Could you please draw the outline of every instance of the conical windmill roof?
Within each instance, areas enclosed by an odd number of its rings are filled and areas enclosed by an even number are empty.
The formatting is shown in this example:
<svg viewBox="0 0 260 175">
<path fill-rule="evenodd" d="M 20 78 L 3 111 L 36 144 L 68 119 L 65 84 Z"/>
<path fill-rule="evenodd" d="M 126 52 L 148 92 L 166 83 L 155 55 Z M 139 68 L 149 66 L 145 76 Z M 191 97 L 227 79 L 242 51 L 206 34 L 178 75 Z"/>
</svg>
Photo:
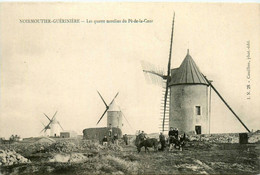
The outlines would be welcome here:
<svg viewBox="0 0 260 175">
<path fill-rule="evenodd" d="M 108 111 L 121 111 L 119 106 L 118 106 L 115 101 L 114 99 L 111 105 L 110 104 Z"/>
<path fill-rule="evenodd" d="M 189 49 L 185 58 L 179 68 L 171 70 L 171 76 L 172 78 L 170 83 L 169 86 L 175 85 L 186 84 L 201 84 L 208 85 L 208 84 L 202 73 L 200 71 L 196 64 L 192 58 L 189 54 Z"/>
</svg>

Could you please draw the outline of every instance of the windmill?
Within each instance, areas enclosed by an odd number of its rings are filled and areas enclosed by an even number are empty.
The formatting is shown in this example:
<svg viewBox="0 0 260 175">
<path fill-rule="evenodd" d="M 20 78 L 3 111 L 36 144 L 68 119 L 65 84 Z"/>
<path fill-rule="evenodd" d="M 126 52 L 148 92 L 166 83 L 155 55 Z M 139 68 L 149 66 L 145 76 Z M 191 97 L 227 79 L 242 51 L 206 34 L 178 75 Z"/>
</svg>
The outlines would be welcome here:
<svg viewBox="0 0 260 175">
<path fill-rule="evenodd" d="M 51 135 L 49 136 L 55 137 L 60 135 L 60 131 L 63 130 L 64 130 L 61 125 L 59 121 L 57 121 L 56 116 L 56 115 L 58 111 L 56 111 L 52 118 L 48 117 L 48 115 L 47 115 L 44 113 L 43 113 L 45 117 L 49 120 L 49 123 L 46 125 L 45 125 L 42 123 L 44 127 L 41 131 L 40 133 L 44 132 L 47 135 Z"/>
<path fill-rule="evenodd" d="M 131 128 L 132 129 L 131 125 L 130 124 L 127 119 L 118 105 L 117 105 L 115 100 L 119 93 L 118 91 L 117 93 L 109 104 L 108 106 L 107 104 L 102 96 L 98 90 L 97 92 L 104 104 L 106 108 L 105 110 L 98 121 L 97 124 L 97 126 L 107 112 L 107 127 L 115 127 L 121 129 L 122 129 L 123 124 L 122 123 L 122 116 L 124 117 L 128 124 Z"/>
<path fill-rule="evenodd" d="M 163 76 L 162 71 L 154 70 L 155 69 L 148 70 L 143 67 L 143 71 L 153 82 L 158 84 L 158 76 L 164 84 L 163 88 L 164 88 L 163 100 L 162 123 L 161 131 L 166 131 L 165 125 L 166 115 L 168 115 L 169 125 L 171 127 L 180 128 L 181 131 L 188 132 L 195 132 L 198 134 L 208 134 L 210 131 L 210 125 L 209 121 L 210 113 L 211 89 L 212 88 L 228 108 L 235 116 L 248 132 L 251 132 L 227 103 L 224 99 L 212 84 L 212 81 L 207 79 L 207 77 L 203 75 L 189 53 L 189 48 L 185 58 L 179 68 L 171 69 L 171 63 L 172 47 L 174 27 L 175 13 L 174 13 L 173 17 L 171 35 L 169 56 L 167 70 L 167 74 Z M 207 92 L 210 86 L 210 93 Z M 170 90 L 170 96 L 169 93 L 169 88 Z"/>
</svg>

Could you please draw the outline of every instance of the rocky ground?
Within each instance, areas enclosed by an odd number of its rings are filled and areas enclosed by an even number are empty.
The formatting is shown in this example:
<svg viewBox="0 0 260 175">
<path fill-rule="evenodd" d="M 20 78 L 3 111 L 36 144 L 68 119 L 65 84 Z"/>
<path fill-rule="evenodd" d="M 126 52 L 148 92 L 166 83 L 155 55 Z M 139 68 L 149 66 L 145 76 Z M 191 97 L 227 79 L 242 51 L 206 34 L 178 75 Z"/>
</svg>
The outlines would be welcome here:
<svg viewBox="0 0 260 175">
<path fill-rule="evenodd" d="M 7 166 L 16 164 L 29 163 L 30 163 L 30 160 L 29 160 L 21 155 L 17 153 L 13 150 L 0 150 L 0 166 Z"/>
<path fill-rule="evenodd" d="M 260 174 L 260 143 L 243 144 L 235 143 L 215 143 L 195 140 L 187 142 L 183 151 L 175 150 L 172 151 L 156 152 L 151 149 L 150 153 L 145 153 L 143 147 L 141 153 L 137 153 L 136 148 L 133 143 L 127 146 L 120 142 L 120 146 L 112 145 L 105 147 L 95 142 L 79 140 L 68 140 L 64 139 L 52 144 L 46 144 L 42 143 L 38 144 L 24 144 L 18 143 L 10 145 L 0 145 L 0 159 L 2 164 L 0 166 L 0 174 Z"/>
</svg>

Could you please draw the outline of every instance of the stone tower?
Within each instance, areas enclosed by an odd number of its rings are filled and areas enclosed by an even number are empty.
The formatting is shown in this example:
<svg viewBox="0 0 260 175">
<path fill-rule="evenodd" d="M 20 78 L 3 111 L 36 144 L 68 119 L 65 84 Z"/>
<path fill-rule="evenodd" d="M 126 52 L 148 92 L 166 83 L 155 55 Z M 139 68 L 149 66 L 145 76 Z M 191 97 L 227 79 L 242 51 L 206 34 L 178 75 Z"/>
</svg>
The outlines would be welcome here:
<svg viewBox="0 0 260 175">
<path fill-rule="evenodd" d="M 107 127 L 115 127 L 121 129 L 122 129 L 122 114 L 120 108 L 120 107 L 116 104 L 115 99 L 110 106 L 107 112 Z"/>
<path fill-rule="evenodd" d="M 178 128 L 180 132 L 192 133 L 201 134 L 209 134 L 209 118 L 208 105 L 209 107 L 208 89 L 209 85 L 192 58 L 189 54 L 189 49 L 187 54 L 180 67 L 175 69 L 171 69 L 171 80 L 169 84 L 170 92 L 170 100 L 169 123 L 169 127 Z"/>
</svg>

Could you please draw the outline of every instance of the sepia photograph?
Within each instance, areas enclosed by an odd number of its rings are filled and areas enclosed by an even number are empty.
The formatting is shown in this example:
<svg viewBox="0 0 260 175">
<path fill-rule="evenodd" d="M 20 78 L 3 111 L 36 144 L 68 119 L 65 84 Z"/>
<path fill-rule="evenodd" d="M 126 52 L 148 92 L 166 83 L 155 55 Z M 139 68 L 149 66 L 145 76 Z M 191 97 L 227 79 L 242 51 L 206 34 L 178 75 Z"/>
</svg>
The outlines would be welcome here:
<svg viewBox="0 0 260 175">
<path fill-rule="evenodd" d="M 167 174 L 260 174 L 260 51 L 260 3 L 152 2 L 0 2 L 0 174 Z"/>
</svg>

